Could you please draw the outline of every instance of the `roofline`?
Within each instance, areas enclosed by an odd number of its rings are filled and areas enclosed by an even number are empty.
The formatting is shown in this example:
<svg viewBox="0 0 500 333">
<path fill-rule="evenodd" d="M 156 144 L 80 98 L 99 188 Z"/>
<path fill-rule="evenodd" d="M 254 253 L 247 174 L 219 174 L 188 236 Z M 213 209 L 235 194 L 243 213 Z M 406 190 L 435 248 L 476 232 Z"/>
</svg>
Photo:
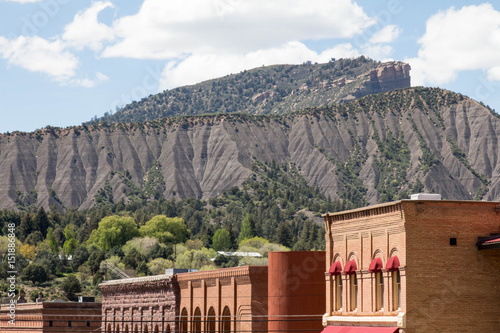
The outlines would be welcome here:
<svg viewBox="0 0 500 333">
<path fill-rule="evenodd" d="M 228 268 L 223 268 L 211 270 L 184 273 L 180 273 L 176 275 L 178 282 L 191 280 L 206 279 L 215 278 L 234 277 L 250 275 L 255 271 L 267 270 L 269 266 L 265 265 L 256 265 L 252 266 L 240 266 Z"/>
<path fill-rule="evenodd" d="M 384 207 L 392 206 L 400 204 L 404 202 L 417 203 L 421 202 L 436 203 L 457 203 L 482 204 L 489 204 L 489 205 L 493 204 L 500 205 L 500 202 L 496 201 L 486 201 L 464 200 L 421 200 L 403 199 L 401 200 L 384 203 L 367 206 L 354 209 L 337 212 L 331 213 L 322 214 L 322 217 L 337 216 L 346 214 L 359 212 Z"/>
</svg>

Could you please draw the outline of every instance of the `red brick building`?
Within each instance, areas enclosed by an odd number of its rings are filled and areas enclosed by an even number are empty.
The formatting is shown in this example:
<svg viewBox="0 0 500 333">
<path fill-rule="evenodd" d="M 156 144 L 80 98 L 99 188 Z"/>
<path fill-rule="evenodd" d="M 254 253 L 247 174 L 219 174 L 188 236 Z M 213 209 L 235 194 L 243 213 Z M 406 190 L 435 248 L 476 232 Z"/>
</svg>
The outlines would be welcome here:
<svg viewBox="0 0 500 333">
<path fill-rule="evenodd" d="M 267 332 L 268 290 L 268 266 L 243 266 L 237 267 L 190 273 L 178 274 L 177 279 L 180 291 L 180 309 L 179 332 Z"/>
<path fill-rule="evenodd" d="M 102 333 L 137 332 L 177 332 L 178 299 L 179 295 L 177 285 L 175 281 L 175 275 L 159 275 L 155 276 L 107 281 L 101 284 L 100 288 L 102 295 Z"/>
<path fill-rule="evenodd" d="M 64 302 L 45 302 L 41 303 L 27 303 L 17 304 L 15 310 L 15 321 L 11 324 L 12 317 L 10 317 L 11 309 L 9 305 L 0 305 L 0 332 L 11 333 L 50 333 L 59 332 L 63 333 L 78 332 L 100 332 L 101 322 L 101 303 L 90 302 L 86 303 Z"/>
<path fill-rule="evenodd" d="M 402 333 L 429 332 L 500 332 L 500 235 L 491 235 L 500 232 L 500 205 L 496 202 L 413 200 L 402 200 L 348 211 L 324 215 L 327 248 L 326 296 L 327 304 L 323 322 L 326 333 L 349 332 L 398 332 Z"/>
</svg>

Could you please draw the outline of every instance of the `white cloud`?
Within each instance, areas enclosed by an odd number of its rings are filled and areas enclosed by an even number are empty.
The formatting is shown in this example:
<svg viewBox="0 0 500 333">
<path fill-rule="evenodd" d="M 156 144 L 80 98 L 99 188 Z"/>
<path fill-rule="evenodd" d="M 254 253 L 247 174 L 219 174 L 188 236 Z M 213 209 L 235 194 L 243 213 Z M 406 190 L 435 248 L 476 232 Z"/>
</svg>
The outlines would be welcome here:
<svg viewBox="0 0 500 333">
<path fill-rule="evenodd" d="M 471 70 L 484 70 L 489 80 L 500 80 L 500 12 L 496 11 L 491 4 L 465 6 L 460 9 L 451 8 L 446 11 L 440 12 L 429 18 L 426 24 L 426 31 L 419 41 L 420 47 L 417 58 L 405 59 L 412 65 L 412 81 L 415 85 L 434 84 L 441 84 L 453 81 L 460 71 Z"/>
<path fill-rule="evenodd" d="M 87 78 L 83 79 L 71 79 L 70 84 L 81 86 L 88 88 L 92 88 L 96 86 L 98 84 L 105 81 L 108 81 L 109 79 L 107 76 L 99 72 L 96 72 L 95 75 L 96 75 L 95 79 L 92 80 Z"/>
<path fill-rule="evenodd" d="M 194 54 L 246 54 L 259 50 L 268 49 L 294 41 L 333 38 L 351 38 L 373 24 L 375 20 L 367 16 L 361 7 L 349 0 L 277 0 L 273 1 L 263 0 L 244 1 L 240 0 L 187 0 L 183 1 L 145 0 L 138 14 L 121 18 L 114 23 L 113 29 L 120 42 L 106 47 L 102 55 L 106 57 L 125 57 L 147 59 L 163 59 L 182 58 Z"/>
<path fill-rule="evenodd" d="M 369 44 L 368 44 L 361 46 L 362 54 L 370 58 L 377 60 L 385 61 L 389 60 L 388 58 L 390 57 L 394 50 L 392 46 L 383 44 L 374 44 L 376 45 Z"/>
<path fill-rule="evenodd" d="M 66 51 L 64 43 L 59 40 L 51 41 L 38 37 L 27 37 L 21 36 L 15 39 L 10 39 L 0 36 L 0 54 L 11 64 L 21 67 L 30 71 L 43 73 L 49 75 L 53 80 L 61 83 L 66 82 L 75 76 L 79 63 L 78 59 L 72 54 Z"/>
<path fill-rule="evenodd" d="M 79 50 L 88 47 L 96 52 L 101 50 L 103 42 L 108 42 L 114 39 L 113 29 L 105 24 L 98 22 L 98 14 L 103 10 L 109 7 L 113 8 L 114 6 L 111 2 L 107 1 L 107 2 L 94 2 L 91 7 L 75 15 L 73 22 L 72 22 L 65 27 L 62 39 L 69 45 Z"/>
<path fill-rule="evenodd" d="M 399 36 L 401 32 L 400 28 L 396 25 L 387 25 L 387 26 L 383 28 L 374 34 L 370 39 L 370 43 L 374 44 L 381 43 L 390 43 L 397 39 Z"/>
<path fill-rule="evenodd" d="M 169 61 L 165 67 L 160 80 L 160 89 L 162 90 L 195 83 L 210 79 L 216 77 L 220 77 L 230 73 L 237 73 L 246 69 L 258 67 L 263 65 L 282 64 L 298 64 L 308 60 L 315 62 L 328 62 L 331 58 L 352 57 L 359 56 L 359 53 L 353 48 L 351 44 L 341 44 L 319 53 L 309 49 L 302 43 L 298 42 L 290 42 L 280 47 L 257 51 L 244 54 L 199 54 L 191 55 L 181 62 Z"/>
</svg>

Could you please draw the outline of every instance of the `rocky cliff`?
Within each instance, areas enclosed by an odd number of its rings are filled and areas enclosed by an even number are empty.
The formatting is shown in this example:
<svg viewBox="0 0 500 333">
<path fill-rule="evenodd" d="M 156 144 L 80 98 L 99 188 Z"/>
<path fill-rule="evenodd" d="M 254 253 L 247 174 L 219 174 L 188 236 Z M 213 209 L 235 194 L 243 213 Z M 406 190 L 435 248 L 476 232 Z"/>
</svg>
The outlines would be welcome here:
<svg viewBox="0 0 500 333">
<path fill-rule="evenodd" d="M 398 88 L 410 87 L 410 65 L 400 62 L 381 63 L 361 57 L 356 59 L 341 59 L 323 64 L 281 65 L 262 67 L 189 86 L 181 87 L 152 96 L 126 106 L 114 114 L 100 119 L 110 122 L 128 122 L 152 120 L 168 116 L 220 113 L 281 114 L 333 103 L 346 102 L 369 94 L 386 92 Z"/>
<path fill-rule="evenodd" d="M 0 208 L 21 209 L 27 205 L 88 208 L 104 200 L 131 200 L 141 191 L 151 196 L 208 198 L 243 183 L 252 173 L 252 164 L 257 161 L 278 163 L 295 167 L 309 183 L 331 197 L 354 201 L 356 197 L 368 203 L 398 199 L 416 191 L 430 191 L 440 193 L 447 199 L 473 199 L 500 200 L 500 119 L 488 109 L 461 95 L 438 89 L 409 88 L 365 97 L 343 105 L 317 108 L 280 116 L 224 115 L 181 117 L 136 124 L 98 124 L 62 129 L 49 128 L 31 133 L 16 133 L 0 136 Z"/>
</svg>

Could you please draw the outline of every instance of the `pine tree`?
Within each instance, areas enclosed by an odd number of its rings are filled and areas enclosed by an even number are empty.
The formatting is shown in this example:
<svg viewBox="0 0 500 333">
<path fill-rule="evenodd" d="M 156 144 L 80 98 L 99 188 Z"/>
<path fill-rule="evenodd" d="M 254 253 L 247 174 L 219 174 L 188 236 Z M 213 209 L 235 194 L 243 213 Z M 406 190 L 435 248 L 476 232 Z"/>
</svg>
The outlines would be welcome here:
<svg viewBox="0 0 500 333">
<path fill-rule="evenodd" d="M 290 248 L 293 246 L 293 236 L 289 225 L 285 222 L 281 222 L 278 227 L 277 230 L 277 237 L 278 243 Z"/>
<path fill-rule="evenodd" d="M 21 222 L 19 228 L 19 239 L 23 242 L 34 230 L 33 214 L 28 213 L 22 217 Z"/>
<path fill-rule="evenodd" d="M 39 231 L 40 231 L 44 238 L 46 236 L 48 228 L 49 228 L 49 220 L 47 215 L 43 207 L 44 206 L 40 207 L 35 217 L 34 224 L 34 228 Z"/>
</svg>

